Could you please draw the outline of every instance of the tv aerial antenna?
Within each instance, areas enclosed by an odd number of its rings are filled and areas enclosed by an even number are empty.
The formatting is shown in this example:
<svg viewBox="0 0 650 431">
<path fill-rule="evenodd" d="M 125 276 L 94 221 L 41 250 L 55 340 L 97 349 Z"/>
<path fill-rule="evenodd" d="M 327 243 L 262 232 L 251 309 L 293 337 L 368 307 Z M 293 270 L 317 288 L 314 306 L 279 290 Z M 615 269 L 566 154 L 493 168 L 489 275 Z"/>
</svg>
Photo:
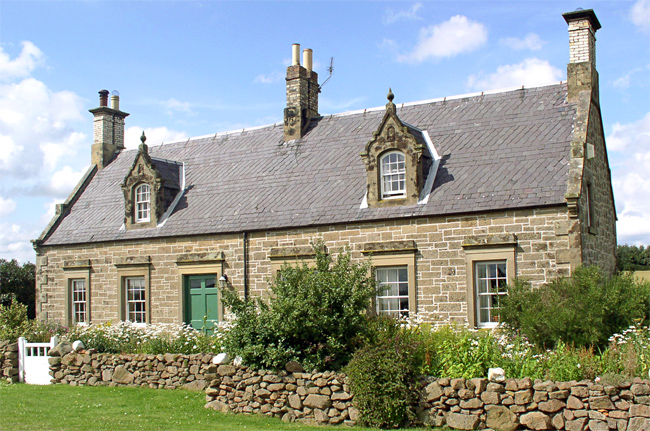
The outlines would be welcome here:
<svg viewBox="0 0 650 431">
<path fill-rule="evenodd" d="M 323 87 L 331 78 L 332 77 L 334 68 L 333 67 L 333 57 L 331 57 L 330 64 L 327 68 L 326 70 L 328 71 L 329 75 L 327 79 L 319 86 L 319 92 Z"/>
</svg>

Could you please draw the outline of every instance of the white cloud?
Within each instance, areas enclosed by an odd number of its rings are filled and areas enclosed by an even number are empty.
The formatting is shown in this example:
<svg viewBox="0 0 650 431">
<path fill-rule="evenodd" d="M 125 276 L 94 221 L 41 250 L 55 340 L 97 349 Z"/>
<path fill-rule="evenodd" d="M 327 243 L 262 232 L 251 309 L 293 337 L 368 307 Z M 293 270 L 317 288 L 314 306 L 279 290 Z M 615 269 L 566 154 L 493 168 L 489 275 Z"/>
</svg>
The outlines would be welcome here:
<svg viewBox="0 0 650 431">
<path fill-rule="evenodd" d="M 644 118 L 636 122 L 625 124 L 615 123 L 612 127 L 612 133 L 606 137 L 607 146 L 610 151 L 624 151 L 629 149 L 633 151 L 640 148 L 650 152 L 650 113 L 647 113 Z"/>
<path fill-rule="evenodd" d="M 283 73 L 279 71 L 275 71 L 269 74 L 261 74 L 255 77 L 254 82 L 253 80 L 254 83 L 269 84 L 280 82 L 284 77 Z"/>
<path fill-rule="evenodd" d="M 71 166 L 64 166 L 63 168 L 53 173 L 49 185 L 49 189 L 53 195 L 61 197 L 67 197 L 77 184 L 87 169 L 87 167 L 76 172 Z"/>
<path fill-rule="evenodd" d="M 612 166 L 612 181 L 618 216 L 617 231 L 620 243 L 639 243 L 650 244 L 650 177 L 647 173 L 650 169 L 650 111 L 641 120 L 627 124 L 616 123 L 612 129 L 612 133 L 606 137 L 607 146 L 610 151 L 610 160 L 616 159 L 620 161 Z"/>
<path fill-rule="evenodd" d="M 532 33 L 528 33 L 524 39 L 514 37 L 501 39 L 500 43 L 509 47 L 514 50 L 532 50 L 530 51 L 540 50 L 546 42 L 542 41 L 538 34 Z"/>
<path fill-rule="evenodd" d="M 141 142 L 140 138 L 144 129 L 146 139 L 146 144 L 149 146 L 159 145 L 165 142 L 175 142 L 189 138 L 184 132 L 180 132 L 168 129 L 166 127 L 146 128 L 141 128 L 138 126 L 127 127 L 125 131 L 125 147 L 128 149 L 137 149 Z"/>
<path fill-rule="evenodd" d="M 630 81 L 633 75 L 639 72 L 643 71 L 643 68 L 634 68 L 614 81 L 613 84 L 614 87 L 624 89 L 628 88 L 630 85 Z"/>
<path fill-rule="evenodd" d="M 28 76 L 34 68 L 41 64 L 43 60 L 43 55 L 39 48 L 29 41 L 24 41 L 22 44 L 22 51 L 16 58 L 12 60 L 7 53 L 6 54 L 0 46 L 0 81 L 5 81 Z"/>
<path fill-rule="evenodd" d="M 650 0 L 637 0 L 630 10 L 629 16 L 631 20 L 637 27 L 643 31 L 650 31 Z"/>
<path fill-rule="evenodd" d="M 488 33 L 486 27 L 482 24 L 478 22 L 469 20 L 466 16 L 457 15 L 450 18 L 449 20 L 436 25 L 425 27 L 420 30 L 418 43 L 411 53 L 399 56 L 398 60 L 403 62 L 414 63 L 418 63 L 430 59 L 452 57 L 462 53 L 474 51 L 485 44 L 488 37 Z"/>
<path fill-rule="evenodd" d="M 16 203 L 14 200 L 7 198 L 9 199 L 5 199 L 1 197 L 0 198 L 0 217 L 3 217 L 8 215 L 14 212 L 16 208 Z"/>
<path fill-rule="evenodd" d="M 519 86 L 531 87 L 562 80 L 563 75 L 563 71 L 551 65 L 548 61 L 535 58 L 528 58 L 521 63 L 510 65 L 503 65 L 498 67 L 496 72 L 487 76 L 479 75 L 470 75 L 466 84 L 470 88 L 484 91 Z"/>
<path fill-rule="evenodd" d="M 174 98 L 167 99 L 169 100 L 161 102 L 162 106 L 166 109 L 168 115 L 172 115 L 175 113 L 193 114 L 192 104 L 188 102 L 182 102 Z"/>
<path fill-rule="evenodd" d="M 422 19 L 418 15 L 418 11 L 423 7 L 422 3 L 415 3 L 408 10 L 394 11 L 391 9 L 387 9 L 383 16 L 382 20 L 384 24 L 391 24 L 397 21 L 410 21 Z"/>
<path fill-rule="evenodd" d="M 74 132 L 72 123 L 83 120 L 81 99 L 73 93 L 65 91 L 59 92 L 52 92 L 41 82 L 31 77 L 15 83 L 0 85 L 0 139 L 3 149 L 0 159 L 0 174 L 5 174 L 22 181 L 28 178 L 41 177 L 54 167 L 61 157 L 74 155 L 84 145 L 85 135 Z"/>
<path fill-rule="evenodd" d="M 0 222 L 0 257 L 7 259 L 16 259 L 23 263 L 30 261 L 35 262 L 35 253 L 29 240 L 38 237 L 38 232 L 35 230 L 28 230 L 16 224 L 13 224 Z"/>
<path fill-rule="evenodd" d="M 55 199 L 50 201 L 43 204 L 43 208 L 45 208 L 45 212 L 41 215 L 40 220 L 40 225 L 44 227 L 48 225 L 53 218 L 55 214 L 56 209 L 56 205 L 65 201 L 62 199 Z"/>
</svg>

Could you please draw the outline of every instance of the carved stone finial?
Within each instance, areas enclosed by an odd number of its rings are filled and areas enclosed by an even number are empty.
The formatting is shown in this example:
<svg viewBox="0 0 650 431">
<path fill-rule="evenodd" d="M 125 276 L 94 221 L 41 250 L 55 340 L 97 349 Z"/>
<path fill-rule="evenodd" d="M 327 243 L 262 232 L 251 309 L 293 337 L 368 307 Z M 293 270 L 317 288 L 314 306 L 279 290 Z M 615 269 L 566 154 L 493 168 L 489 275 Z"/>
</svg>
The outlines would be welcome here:
<svg viewBox="0 0 650 431">
<path fill-rule="evenodd" d="M 143 153 L 148 154 L 148 147 L 145 143 L 146 139 L 145 133 L 143 130 L 141 137 L 140 136 L 141 143 L 139 147 L 139 151 Z"/>
<path fill-rule="evenodd" d="M 396 113 L 396 107 L 394 103 L 393 104 L 394 95 L 391 88 L 389 88 L 389 92 L 387 96 L 388 101 L 389 101 L 386 105 L 386 109 L 387 111 L 392 113 Z"/>
</svg>

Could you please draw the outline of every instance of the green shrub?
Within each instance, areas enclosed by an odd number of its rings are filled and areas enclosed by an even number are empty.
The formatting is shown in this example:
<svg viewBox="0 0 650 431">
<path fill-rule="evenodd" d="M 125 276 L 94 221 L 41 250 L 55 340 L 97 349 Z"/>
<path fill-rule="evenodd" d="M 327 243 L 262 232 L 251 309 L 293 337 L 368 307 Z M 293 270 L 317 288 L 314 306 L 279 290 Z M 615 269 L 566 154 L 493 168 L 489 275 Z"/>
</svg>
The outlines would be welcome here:
<svg viewBox="0 0 650 431">
<path fill-rule="evenodd" d="M 246 300 L 239 298 L 235 291 L 223 289 L 223 301 L 235 316 L 232 328 L 224 334 L 223 345 L 228 353 L 241 356 L 245 364 L 256 367 L 276 369 L 283 368 L 288 360 L 298 360 L 308 369 L 323 369 L 336 370 L 346 364 L 360 343 L 361 337 L 367 326 L 366 310 L 370 307 L 372 299 L 376 293 L 374 278 L 370 276 L 368 264 L 353 264 L 349 252 L 341 252 L 335 262 L 325 251 L 321 242 L 314 245 L 316 254 L 314 267 L 304 264 L 296 266 L 285 265 L 281 268 L 280 275 L 270 282 L 270 297 L 267 302 L 259 298 Z"/>
<path fill-rule="evenodd" d="M 508 288 L 508 295 L 503 298 L 501 306 L 501 321 L 507 326 L 522 333 L 532 342 L 541 348 L 551 348 L 561 343 L 583 347 L 594 345 L 603 348 L 607 345 L 609 336 L 629 326 L 637 319 L 644 320 L 648 318 L 650 307 L 650 284 L 636 283 L 631 275 L 603 276 L 596 267 L 578 267 L 571 277 L 559 278 L 534 290 L 529 283 L 522 280 L 516 280 Z"/>
<path fill-rule="evenodd" d="M 68 332 L 66 327 L 53 322 L 28 319 L 28 306 L 17 301 L 13 301 L 9 306 L 0 306 L 0 340 L 6 340 L 12 342 L 16 342 L 19 337 L 25 337 L 28 342 L 49 342 L 51 337 L 55 335 L 60 335 Z"/>
<path fill-rule="evenodd" d="M 0 306 L 0 340 L 6 340 L 14 342 L 23 334 L 29 324 L 29 321 L 27 315 L 27 306 L 16 301 L 12 301 L 9 306 Z"/>
<path fill-rule="evenodd" d="M 375 319 L 373 335 L 367 344 L 356 352 L 345 370 L 350 379 L 352 391 L 354 395 L 354 403 L 360 414 L 360 423 L 367 426 L 383 428 L 394 428 L 414 422 L 417 403 L 416 388 L 419 375 L 417 364 L 419 345 L 417 338 L 411 331 L 401 329 L 397 320 L 385 319 Z"/>
</svg>

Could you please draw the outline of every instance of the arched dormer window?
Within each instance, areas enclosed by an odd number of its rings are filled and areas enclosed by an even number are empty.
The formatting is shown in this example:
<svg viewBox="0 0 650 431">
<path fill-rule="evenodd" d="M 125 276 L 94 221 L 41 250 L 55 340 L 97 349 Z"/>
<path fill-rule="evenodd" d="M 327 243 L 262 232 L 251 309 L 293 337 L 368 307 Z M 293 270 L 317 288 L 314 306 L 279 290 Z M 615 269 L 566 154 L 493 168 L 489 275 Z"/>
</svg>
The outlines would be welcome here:
<svg viewBox="0 0 650 431">
<path fill-rule="evenodd" d="M 132 165 L 121 185 L 124 196 L 124 226 L 125 230 L 134 229 L 140 229 L 155 228 L 161 221 L 165 212 L 171 206 L 181 189 L 181 174 L 182 164 L 171 160 L 153 158 L 149 156 L 148 147 L 145 143 L 146 139 L 143 132 L 141 139 L 142 143 L 139 148 Z"/>
<path fill-rule="evenodd" d="M 135 219 L 136 223 L 140 223 L 149 222 L 151 217 L 151 190 L 149 184 L 139 184 L 135 190 Z"/>
<path fill-rule="evenodd" d="M 391 151 L 381 156 L 380 161 L 381 189 L 382 199 L 386 199 L 398 197 L 404 197 L 406 193 L 406 176 L 405 157 L 403 153 L 399 151 Z"/>
<path fill-rule="evenodd" d="M 423 173 L 429 166 L 425 160 L 429 157 L 425 154 L 426 144 L 426 137 L 422 131 L 404 123 L 397 116 L 395 103 L 391 102 L 395 96 L 389 91 L 385 114 L 373 136 L 360 154 L 365 165 L 367 181 L 366 195 L 360 208 L 385 207 L 407 205 L 414 205 L 418 203 L 420 192 L 424 187 L 425 177 Z"/>
</svg>

